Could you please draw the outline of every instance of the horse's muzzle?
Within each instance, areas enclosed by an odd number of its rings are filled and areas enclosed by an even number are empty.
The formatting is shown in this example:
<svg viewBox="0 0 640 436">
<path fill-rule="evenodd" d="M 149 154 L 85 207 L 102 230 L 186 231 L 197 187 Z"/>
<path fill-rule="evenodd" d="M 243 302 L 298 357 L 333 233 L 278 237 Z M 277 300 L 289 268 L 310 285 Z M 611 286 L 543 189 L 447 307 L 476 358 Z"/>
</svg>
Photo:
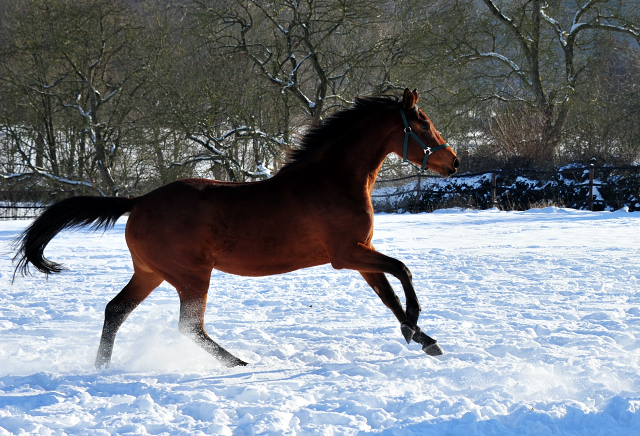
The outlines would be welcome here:
<svg viewBox="0 0 640 436">
<path fill-rule="evenodd" d="M 458 158 L 455 158 L 451 164 L 451 167 L 444 167 L 444 175 L 447 177 L 452 175 L 456 173 L 460 163 Z"/>
</svg>

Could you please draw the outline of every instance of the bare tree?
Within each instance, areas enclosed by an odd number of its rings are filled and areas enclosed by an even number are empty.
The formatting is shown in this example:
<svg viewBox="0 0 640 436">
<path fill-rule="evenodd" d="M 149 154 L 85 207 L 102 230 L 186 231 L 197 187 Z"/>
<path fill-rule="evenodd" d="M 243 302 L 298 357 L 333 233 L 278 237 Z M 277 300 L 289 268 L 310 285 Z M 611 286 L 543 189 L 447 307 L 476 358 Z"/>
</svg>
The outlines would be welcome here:
<svg viewBox="0 0 640 436">
<path fill-rule="evenodd" d="M 74 83 L 78 93 L 73 101 L 58 94 L 64 107 L 76 112 L 81 118 L 95 156 L 95 160 L 103 183 L 110 192 L 117 192 L 118 188 L 112 172 L 123 132 L 123 121 L 133 109 L 132 99 L 144 80 L 145 64 L 136 57 L 134 48 L 137 35 L 136 24 L 128 12 L 126 5 L 118 0 L 87 0 L 80 2 L 74 0 L 67 4 L 56 4 L 56 9 L 48 7 L 50 20 L 48 24 L 70 81 Z"/>
<path fill-rule="evenodd" d="M 15 164 L 22 162 L 21 174 L 37 174 L 57 178 L 61 177 L 61 165 L 65 158 L 64 150 L 60 149 L 61 133 L 56 127 L 57 121 L 63 117 L 62 110 L 55 96 L 50 90 L 60 84 L 66 77 L 66 73 L 59 68 L 55 51 L 49 34 L 41 27 L 42 15 L 40 11 L 18 2 L 4 4 L 4 19 L 1 26 L 0 43 L 2 60 L 0 64 L 0 84 L 2 91 L 0 115 L 6 152 L 15 157 Z"/>
<path fill-rule="evenodd" d="M 591 63 L 580 77 L 585 86 L 579 86 L 574 96 L 575 103 L 567 123 L 571 133 L 562 150 L 571 157 L 586 160 L 594 156 L 601 162 L 622 163 L 637 162 L 640 157 L 640 90 L 637 85 L 640 81 L 640 50 L 634 47 L 634 43 L 612 34 L 607 40 L 603 40 L 595 49 L 593 55 L 596 62 Z"/>
<path fill-rule="evenodd" d="M 535 112 L 540 121 L 536 123 L 538 130 L 533 133 L 550 153 L 543 159 L 550 161 L 561 145 L 576 90 L 588 85 L 579 79 L 594 61 L 593 50 L 608 34 L 614 33 L 637 42 L 640 35 L 640 19 L 637 5 L 632 1 L 583 0 L 577 3 L 563 1 L 548 3 L 541 0 L 515 1 L 482 0 L 482 3 L 464 1 L 452 3 L 442 2 L 431 8 L 442 7 L 442 14 L 421 24 L 421 30 L 431 38 L 425 46 L 426 52 L 450 72 L 441 84 L 444 91 L 457 96 L 462 104 L 454 105 L 458 118 L 469 113 L 489 120 L 498 106 L 484 102 L 503 102 L 505 108 L 520 105 L 531 108 L 517 112 L 527 116 Z"/>
<path fill-rule="evenodd" d="M 422 106 L 467 162 L 465 149 L 485 162 L 536 165 L 597 153 L 633 159 L 638 155 L 638 114 L 637 99 L 639 12 L 631 0 L 593 0 L 545 2 L 538 0 L 467 0 L 430 2 L 373 0 L 187 0 L 6 0 L 0 4 L 0 148 L 3 181 L 49 181 L 52 186 L 64 185 L 108 195 L 137 193 L 182 177 L 198 176 L 237 181 L 260 179 L 279 168 L 307 125 L 318 122 L 359 95 L 379 93 L 408 86 L 420 89 Z M 384 165 L 389 176 L 409 171 L 398 160 Z"/>
<path fill-rule="evenodd" d="M 226 3 L 222 6 L 216 6 L 201 0 L 194 0 L 201 11 L 207 11 L 202 17 L 212 23 L 209 36 L 221 50 L 230 53 L 242 53 L 249 59 L 260 74 L 281 93 L 290 95 L 307 118 L 315 122 L 320 120 L 325 111 L 336 105 L 351 101 L 352 95 L 379 90 L 384 79 L 384 52 L 381 48 L 387 39 L 382 31 L 385 23 L 377 2 L 345 0 L 287 0 L 273 1 L 239 0 Z M 365 68 L 368 74 L 361 74 Z"/>
<path fill-rule="evenodd" d="M 68 0 L 64 1 L 32 0 L 26 4 L 16 2 L 5 30 L 10 33 L 9 61 L 0 74 L 3 80 L 13 90 L 15 98 L 29 103 L 22 105 L 30 115 L 34 132 L 33 137 L 17 142 L 26 164 L 37 174 L 68 184 L 88 184 L 104 193 L 115 194 L 120 186 L 112 175 L 130 115 L 134 112 L 136 93 L 145 81 L 146 65 L 136 47 L 139 35 L 131 9 L 121 0 Z M 70 166 L 77 166 L 77 170 L 60 177 L 60 155 L 65 149 Z M 15 129 L 22 124 L 17 119 L 6 127 L 15 133 L 15 138 L 24 138 Z M 98 169 L 99 179 L 92 177 L 93 167 Z M 49 171 L 43 170 L 44 157 L 48 161 Z M 35 160 L 31 158 L 30 148 L 34 149 Z"/>
</svg>

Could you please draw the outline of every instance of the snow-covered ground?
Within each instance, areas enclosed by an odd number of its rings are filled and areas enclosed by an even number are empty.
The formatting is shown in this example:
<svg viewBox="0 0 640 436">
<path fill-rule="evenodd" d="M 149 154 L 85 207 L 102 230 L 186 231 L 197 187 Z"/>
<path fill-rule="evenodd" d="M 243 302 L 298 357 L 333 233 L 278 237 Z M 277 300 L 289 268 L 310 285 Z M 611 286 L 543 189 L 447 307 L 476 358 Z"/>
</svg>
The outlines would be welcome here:
<svg viewBox="0 0 640 436">
<path fill-rule="evenodd" d="M 177 331 L 178 299 L 174 289 L 163 284 L 125 322 L 116 341 L 112 366 L 106 370 L 93 370 L 105 305 L 126 283 L 132 271 L 123 235 L 125 220 L 106 233 L 68 232 L 58 235 L 45 253 L 70 269 L 57 276 L 18 277 L 13 285 L 8 241 L 27 225 L 26 221 L 0 221 L 0 434 L 77 434 L 358 435 L 640 435 L 640 213 L 579 211 L 551 208 L 524 212 L 449 210 L 417 215 L 376 215 L 375 247 L 403 261 L 411 268 L 423 309 L 420 327 L 438 339 L 446 354 L 439 358 L 428 357 L 414 342 L 408 347 L 402 338 L 398 323 L 356 272 L 320 267 L 275 277 L 245 278 L 213 272 L 206 318 L 207 329 L 220 343 L 252 365 L 243 368 L 225 369 Z"/>
</svg>

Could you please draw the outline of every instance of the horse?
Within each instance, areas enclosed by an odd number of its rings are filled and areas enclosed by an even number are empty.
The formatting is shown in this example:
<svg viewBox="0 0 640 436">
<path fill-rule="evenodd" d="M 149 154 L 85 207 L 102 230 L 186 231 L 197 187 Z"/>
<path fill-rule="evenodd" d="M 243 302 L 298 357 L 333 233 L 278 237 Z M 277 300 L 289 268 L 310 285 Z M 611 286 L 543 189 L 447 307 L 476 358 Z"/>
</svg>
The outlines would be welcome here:
<svg viewBox="0 0 640 436">
<path fill-rule="evenodd" d="M 44 249 L 56 234 L 65 229 L 89 226 L 93 229 L 108 229 L 124 214 L 129 213 L 125 234 L 134 269 L 130 282 L 106 305 L 100 344 L 95 363 L 96 368 L 109 367 L 117 331 L 132 311 L 164 280 L 176 288 L 179 298 L 179 332 L 190 338 L 226 367 L 243 366 L 247 363 L 228 352 L 208 335 L 204 326 L 204 316 L 212 270 L 244 276 L 268 276 L 325 264 L 337 269 L 356 269 L 400 323 L 401 332 L 407 343 L 418 342 L 426 354 L 436 356 L 444 353 L 437 341 L 422 332 L 417 323 L 421 309 L 409 270 L 403 262 L 378 252 L 372 244 L 374 217 L 371 194 L 378 173 L 387 155 L 394 153 L 412 164 L 433 170 L 446 177 L 456 173 L 459 163 L 456 154 L 440 135 L 427 115 L 417 105 L 419 93 L 406 88 L 403 95 L 356 97 L 352 106 L 337 112 L 307 131 L 285 165 L 271 179 L 249 182 L 229 182 L 192 178 L 175 181 L 136 198 L 83 196 L 69 198 L 49 206 L 16 240 L 15 273 L 29 274 L 29 264 L 46 275 L 61 272 L 64 267 L 44 257 Z M 400 280 L 406 299 L 406 311 L 385 275 L 389 274 Z"/>
</svg>

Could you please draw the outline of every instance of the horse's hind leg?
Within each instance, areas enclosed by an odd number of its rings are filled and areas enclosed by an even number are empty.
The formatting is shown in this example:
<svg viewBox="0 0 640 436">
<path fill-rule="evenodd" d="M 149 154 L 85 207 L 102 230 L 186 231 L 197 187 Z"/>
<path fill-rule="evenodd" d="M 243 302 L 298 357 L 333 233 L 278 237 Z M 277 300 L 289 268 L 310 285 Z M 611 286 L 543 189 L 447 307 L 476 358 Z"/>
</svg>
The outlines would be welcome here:
<svg viewBox="0 0 640 436">
<path fill-rule="evenodd" d="M 189 285 L 182 284 L 174 285 L 178 291 L 180 302 L 180 308 L 179 331 L 184 335 L 188 337 L 217 359 L 225 366 L 229 367 L 240 366 L 246 366 L 247 363 L 234 356 L 210 338 L 206 332 L 204 326 L 204 317 L 206 306 L 208 286 L 208 281 L 201 280 L 196 283 L 191 279 Z"/>
<path fill-rule="evenodd" d="M 402 306 L 400 301 L 386 277 L 384 273 L 372 273 L 360 271 L 360 273 L 368 284 L 369 284 L 382 301 L 394 314 L 402 326 L 406 326 L 407 316 Z M 436 340 L 423 333 L 417 325 L 416 326 L 411 339 L 416 342 L 421 344 L 424 352 L 429 355 L 433 356 L 442 355 L 443 351 Z"/>
<path fill-rule="evenodd" d="M 110 362 L 116 335 L 119 328 L 133 310 L 158 286 L 164 281 L 153 273 L 140 271 L 136 271 L 128 283 L 117 296 L 108 303 L 105 310 L 105 319 L 100 343 L 95 363 L 95 368 L 107 367 Z"/>
</svg>

